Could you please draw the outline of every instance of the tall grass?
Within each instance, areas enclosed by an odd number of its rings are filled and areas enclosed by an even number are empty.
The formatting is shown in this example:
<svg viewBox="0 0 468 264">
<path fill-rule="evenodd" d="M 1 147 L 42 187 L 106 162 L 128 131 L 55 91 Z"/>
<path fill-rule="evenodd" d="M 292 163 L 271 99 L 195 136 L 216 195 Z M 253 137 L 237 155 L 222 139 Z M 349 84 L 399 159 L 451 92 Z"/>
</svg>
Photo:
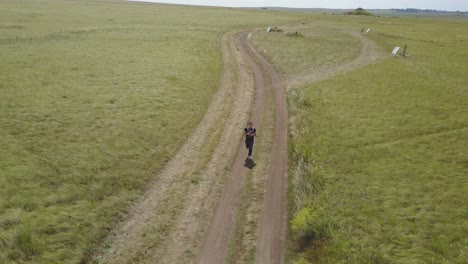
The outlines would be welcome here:
<svg viewBox="0 0 468 264">
<path fill-rule="evenodd" d="M 343 27 L 371 25 L 374 32 L 368 36 L 389 52 L 395 46 L 409 45 L 410 58 L 395 57 L 382 60 L 367 67 L 316 84 L 299 87 L 290 92 L 291 138 L 290 154 L 291 164 L 291 239 L 292 261 L 322 263 L 464 263 L 467 258 L 467 208 L 464 204 L 466 200 L 468 159 L 467 155 L 468 121 L 466 102 L 468 98 L 467 57 L 466 40 L 460 37 L 468 34 L 468 20 L 458 19 L 373 18 L 366 21 L 362 18 L 334 18 L 334 23 L 342 19 Z M 318 232 L 323 235 L 310 237 Z"/>
<path fill-rule="evenodd" d="M 93 247 L 125 211 L 134 199 L 142 194 L 149 180 L 156 179 L 158 172 L 174 154 L 200 120 L 207 108 L 211 96 L 218 86 L 221 72 L 220 39 L 223 33 L 230 30 L 293 20 L 302 15 L 284 13 L 215 8 L 206 8 L 134 3 L 122 1 L 78 1 L 49 0 L 45 1 L 1 1 L 0 9 L 0 263 L 77 263 L 86 261 Z"/>
</svg>

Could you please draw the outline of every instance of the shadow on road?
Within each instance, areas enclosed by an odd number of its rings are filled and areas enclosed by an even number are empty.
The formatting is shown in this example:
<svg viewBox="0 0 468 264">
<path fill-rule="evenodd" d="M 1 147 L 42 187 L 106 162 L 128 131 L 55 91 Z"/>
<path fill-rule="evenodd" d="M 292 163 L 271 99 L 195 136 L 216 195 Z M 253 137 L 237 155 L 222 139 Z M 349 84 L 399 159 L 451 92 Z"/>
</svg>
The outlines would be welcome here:
<svg viewBox="0 0 468 264">
<path fill-rule="evenodd" d="M 246 159 L 245 162 L 244 167 L 246 167 L 251 170 L 256 166 L 256 163 L 251 159 Z"/>
</svg>

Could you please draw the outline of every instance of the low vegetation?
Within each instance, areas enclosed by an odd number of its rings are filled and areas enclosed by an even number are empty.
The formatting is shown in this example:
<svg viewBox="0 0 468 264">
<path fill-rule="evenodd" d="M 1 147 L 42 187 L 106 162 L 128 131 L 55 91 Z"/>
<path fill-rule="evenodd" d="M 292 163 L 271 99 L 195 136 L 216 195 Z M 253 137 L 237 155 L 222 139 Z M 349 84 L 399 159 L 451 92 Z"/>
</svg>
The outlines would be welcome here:
<svg viewBox="0 0 468 264">
<path fill-rule="evenodd" d="M 466 73 L 468 69 L 466 39 L 460 36 L 468 35 L 468 20 L 458 19 L 378 18 L 374 17 L 329 16 L 329 23 L 337 28 L 355 28 L 372 27 L 373 31 L 366 36 L 374 41 L 389 54 L 394 46 L 408 45 L 409 58 L 397 57 L 384 58 L 368 66 L 318 83 L 297 87 L 289 92 L 290 130 L 290 174 L 291 178 L 290 207 L 290 263 L 464 263 L 468 257 L 466 220 L 468 213 L 465 203 L 466 199 L 468 159 L 467 152 L 468 126 L 467 105 L 468 95 Z M 305 50 L 301 43 L 275 41 L 275 48 L 268 40 L 257 38 L 257 43 L 286 73 L 290 63 L 276 58 L 289 56 L 298 64 L 314 64 L 301 52 Z M 317 30 L 322 22 L 311 21 L 303 25 Z M 335 29 L 332 34 L 341 37 Z M 348 52 L 343 50 L 337 57 Z"/>
</svg>

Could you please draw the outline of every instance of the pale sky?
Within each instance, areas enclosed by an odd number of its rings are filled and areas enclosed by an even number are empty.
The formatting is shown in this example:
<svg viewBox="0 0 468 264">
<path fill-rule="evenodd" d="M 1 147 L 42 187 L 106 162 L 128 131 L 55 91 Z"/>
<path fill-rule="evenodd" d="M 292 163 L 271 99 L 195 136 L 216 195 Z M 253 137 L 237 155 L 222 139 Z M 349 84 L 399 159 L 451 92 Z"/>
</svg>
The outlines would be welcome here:
<svg viewBox="0 0 468 264">
<path fill-rule="evenodd" d="M 353 9 L 359 7 L 370 9 L 408 8 L 431 9 L 454 11 L 458 10 L 463 11 L 468 11 L 468 0 L 296 0 L 294 1 L 288 0 L 219 0 L 137 0 L 144 2 L 174 3 L 177 4 L 201 5 L 216 6 L 239 7 L 259 7 L 263 6 L 313 8 L 332 8 Z"/>
</svg>

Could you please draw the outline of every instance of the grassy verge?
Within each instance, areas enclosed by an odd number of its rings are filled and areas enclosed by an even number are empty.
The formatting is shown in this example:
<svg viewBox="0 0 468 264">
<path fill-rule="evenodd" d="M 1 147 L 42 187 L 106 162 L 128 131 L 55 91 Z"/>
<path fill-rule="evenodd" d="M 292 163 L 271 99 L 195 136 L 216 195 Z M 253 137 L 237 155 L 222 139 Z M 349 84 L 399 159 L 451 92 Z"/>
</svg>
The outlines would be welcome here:
<svg viewBox="0 0 468 264">
<path fill-rule="evenodd" d="M 0 162 L 0 263 L 78 263 L 87 259 L 93 247 L 134 199 L 144 191 L 144 187 L 174 154 L 203 116 L 212 95 L 218 85 L 221 68 L 220 39 L 223 33 L 228 30 L 296 19 L 299 15 L 283 13 L 146 4 L 117 1 L 74 1 L 49 0 L 21 2 L 8 1 L 0 3 Z"/>
<path fill-rule="evenodd" d="M 331 17 L 332 23 L 343 23 L 343 28 L 352 25 L 358 28 L 370 25 L 372 32 L 368 36 L 389 52 L 396 46 L 409 45 L 409 58 L 396 57 L 383 60 L 372 65 L 322 82 L 294 89 L 289 95 L 291 122 L 290 168 L 291 182 L 290 206 L 292 215 L 290 244 L 293 251 L 289 261 L 301 263 L 463 263 L 467 258 L 467 207 L 462 205 L 466 199 L 468 158 L 467 153 L 468 123 L 466 102 L 468 98 L 466 71 L 468 71 L 466 41 L 468 20 L 458 19 L 372 18 L 351 18 Z M 301 49 L 300 45 L 289 44 L 276 49 Z"/>
</svg>

